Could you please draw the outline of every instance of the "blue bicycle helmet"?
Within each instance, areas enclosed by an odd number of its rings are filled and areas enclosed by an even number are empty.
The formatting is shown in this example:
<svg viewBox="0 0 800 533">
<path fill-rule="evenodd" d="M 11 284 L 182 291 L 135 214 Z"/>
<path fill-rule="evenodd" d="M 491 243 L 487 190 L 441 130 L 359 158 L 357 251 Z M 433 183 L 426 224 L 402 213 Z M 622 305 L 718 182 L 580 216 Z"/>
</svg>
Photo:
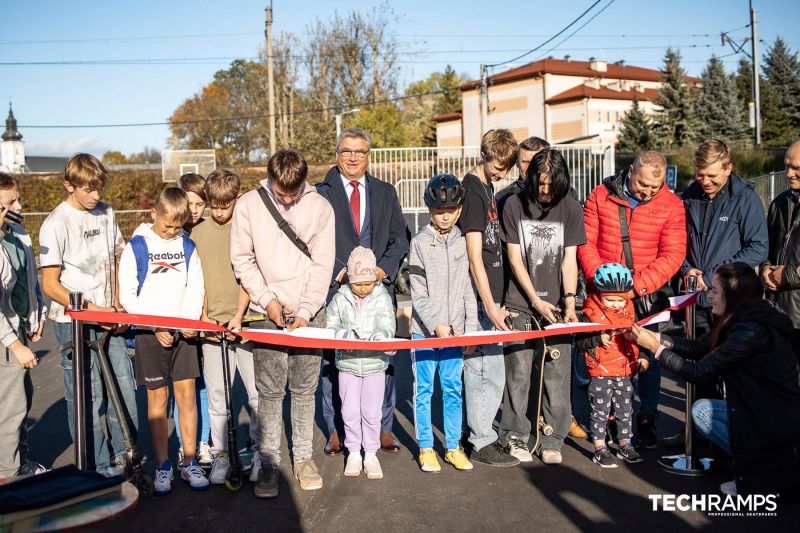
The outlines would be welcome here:
<svg viewBox="0 0 800 533">
<path fill-rule="evenodd" d="M 594 277 L 594 283 L 599 292 L 627 292 L 633 289 L 633 282 L 631 274 L 628 268 L 621 264 L 617 263 L 605 263 L 598 268 Z"/>
<path fill-rule="evenodd" d="M 424 199 L 425 203 L 428 208 L 438 208 L 457 207 L 461 205 L 465 194 L 463 186 L 459 180 L 454 176 L 450 174 L 438 174 L 431 179 L 426 186 L 424 193 Z"/>
</svg>

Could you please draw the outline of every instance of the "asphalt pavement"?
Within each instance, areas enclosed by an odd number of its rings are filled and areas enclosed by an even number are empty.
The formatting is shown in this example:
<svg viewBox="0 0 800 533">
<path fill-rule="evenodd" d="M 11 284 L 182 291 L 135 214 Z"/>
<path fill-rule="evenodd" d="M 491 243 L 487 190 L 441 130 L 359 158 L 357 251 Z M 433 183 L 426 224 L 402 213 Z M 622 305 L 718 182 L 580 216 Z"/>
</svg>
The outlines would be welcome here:
<svg viewBox="0 0 800 533">
<path fill-rule="evenodd" d="M 713 472 L 703 477 L 685 477 L 664 472 L 655 462 L 662 455 L 675 452 L 662 449 L 642 452 L 645 462 L 637 465 L 620 464 L 617 469 L 602 469 L 591 461 L 592 445 L 587 441 L 565 441 L 563 465 L 545 465 L 536 457 L 533 463 L 511 468 L 495 468 L 477 464 L 472 472 L 458 472 L 444 462 L 441 475 L 423 474 L 414 459 L 418 450 L 414 438 L 410 357 L 402 352 L 396 356 L 397 398 L 396 434 L 404 447 L 397 453 L 379 452 L 384 474 L 382 481 L 343 477 L 344 457 L 326 457 L 322 452 L 325 443 L 318 397 L 314 442 L 315 458 L 325 484 L 319 491 L 302 491 L 292 477 L 288 459 L 283 464 L 279 498 L 261 501 L 254 496 L 249 482 L 237 493 L 216 485 L 204 492 L 195 492 L 177 478 L 172 495 L 142 498 L 132 511 L 98 529 L 117 533 L 160 531 L 320 531 L 332 529 L 348 531 L 504 531 L 641 530 L 668 531 L 703 530 L 751 530 L 766 526 L 775 531 L 796 531 L 796 521 L 800 516 L 800 505 L 779 504 L 776 517 L 712 517 L 703 511 L 653 510 L 653 495 L 719 494 L 718 484 L 732 478 L 729 462 L 722 460 Z M 33 347 L 42 361 L 32 373 L 35 393 L 30 419 L 31 426 L 30 445 L 32 458 L 48 466 L 61 466 L 73 462 L 73 450 L 68 432 L 62 370 L 51 325 L 47 325 L 45 338 Z M 674 434 L 682 427 L 684 400 L 682 385 L 664 372 L 658 430 L 660 438 Z M 147 455 L 151 456 L 143 393 L 139 389 L 139 442 Z M 242 405 L 242 386 L 235 387 L 240 442 L 244 445 L 249 417 Z M 438 390 L 432 402 L 437 451 L 442 455 L 441 397 Z M 582 417 L 586 410 L 585 390 L 577 389 L 572 400 Z M 174 459 L 177 442 L 173 434 L 169 445 Z M 284 438 L 284 458 L 289 457 Z"/>
</svg>

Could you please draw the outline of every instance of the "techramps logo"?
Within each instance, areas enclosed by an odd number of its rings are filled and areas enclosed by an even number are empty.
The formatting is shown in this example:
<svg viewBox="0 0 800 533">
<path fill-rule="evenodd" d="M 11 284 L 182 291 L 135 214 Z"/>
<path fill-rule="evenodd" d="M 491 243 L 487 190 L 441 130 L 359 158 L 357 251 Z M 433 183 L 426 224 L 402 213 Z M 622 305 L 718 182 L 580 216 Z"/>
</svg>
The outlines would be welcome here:
<svg viewBox="0 0 800 533">
<path fill-rule="evenodd" d="M 777 517 L 777 503 L 779 495 L 775 494 L 761 495 L 762 494 L 740 495 L 696 494 L 651 494 L 647 496 L 652 504 L 652 511 L 685 512 L 704 512 L 710 517 Z"/>
</svg>

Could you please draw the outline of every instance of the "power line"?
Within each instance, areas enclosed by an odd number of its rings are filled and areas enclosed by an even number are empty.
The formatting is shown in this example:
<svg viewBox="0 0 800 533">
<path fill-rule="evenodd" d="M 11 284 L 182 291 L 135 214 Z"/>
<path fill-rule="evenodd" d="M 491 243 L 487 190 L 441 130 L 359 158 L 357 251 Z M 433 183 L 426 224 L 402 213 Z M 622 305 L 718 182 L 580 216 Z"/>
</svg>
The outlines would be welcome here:
<svg viewBox="0 0 800 533">
<path fill-rule="evenodd" d="M 575 24 L 603 0 L 597 0 L 587 9 L 571 22 L 557 33 L 536 47 L 518 56 L 504 62 L 488 65 L 487 68 L 492 68 L 504 65 L 513 62 L 515 62 L 527 56 L 548 44 L 566 31 Z"/>
<path fill-rule="evenodd" d="M 558 48 L 562 44 L 568 40 L 585 27 L 604 11 L 613 4 L 615 0 L 610 0 L 610 2 L 603 7 L 588 20 L 582 25 L 554 46 L 537 58 L 540 59 L 545 56 L 550 52 Z"/>
<path fill-rule="evenodd" d="M 287 113 L 261 114 L 244 116 L 172 121 L 136 123 L 101 124 L 79 125 L 20 125 L 19 129 L 69 129 L 92 128 L 142 127 L 207 123 L 220 122 L 231 122 L 276 117 L 301 115 L 326 111 L 338 111 L 351 108 L 369 106 L 434 95 L 443 94 L 445 90 L 440 90 L 377 100 L 371 100 L 342 105 L 317 108 Z"/>
<path fill-rule="evenodd" d="M 0 66 L 47 66 L 70 65 L 126 65 L 149 64 L 157 65 L 182 64 L 226 62 L 237 60 L 255 61 L 262 60 L 264 56 L 219 56 L 215 57 L 186 57 L 164 58 L 137 58 L 77 60 L 8 61 L 0 61 Z M 519 49 L 461 49 L 459 50 L 437 50 L 406 52 L 398 52 L 399 55 L 418 56 L 445 54 L 476 54 L 514 52 L 523 51 Z M 577 47 L 561 48 L 560 44 L 547 50 L 544 54 L 557 50 L 563 51 L 628 50 L 662 49 L 666 47 L 659 45 L 643 46 Z M 709 43 L 686 43 L 684 44 L 672 44 L 671 47 L 679 49 L 684 48 L 711 48 L 718 47 L 722 45 Z M 301 61 L 311 57 L 304 55 L 292 55 L 288 56 L 274 56 L 279 63 L 281 59 L 287 58 Z M 424 61 L 408 61 L 402 60 L 398 63 L 415 64 L 413 63 L 431 63 Z M 316 57 L 338 57 L 334 53 L 315 56 Z"/>
</svg>

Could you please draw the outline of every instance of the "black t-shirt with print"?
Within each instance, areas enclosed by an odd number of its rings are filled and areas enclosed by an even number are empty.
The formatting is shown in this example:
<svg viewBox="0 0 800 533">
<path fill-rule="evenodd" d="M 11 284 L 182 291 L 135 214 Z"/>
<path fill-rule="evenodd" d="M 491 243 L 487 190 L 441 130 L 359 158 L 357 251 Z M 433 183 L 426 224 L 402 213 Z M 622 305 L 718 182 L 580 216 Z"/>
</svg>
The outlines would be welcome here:
<svg viewBox="0 0 800 533">
<path fill-rule="evenodd" d="M 508 199 L 504 206 L 503 215 L 503 232 L 508 243 L 520 245 L 525 263 L 537 294 L 541 299 L 554 305 L 558 305 L 563 295 L 561 268 L 565 248 L 585 244 L 586 240 L 583 218 L 583 211 L 579 203 L 569 196 L 564 198 L 544 216 L 538 206 L 530 204 L 530 213 L 526 214 L 523 208 L 522 199 L 518 194 Z M 512 274 L 504 299 L 506 305 L 523 309 L 532 309 L 531 303 Z"/>
<path fill-rule="evenodd" d="M 467 174 L 462 181 L 465 191 L 465 195 L 461 215 L 459 219 L 459 226 L 462 232 L 479 231 L 483 233 L 483 247 L 482 252 L 483 262 L 494 301 L 500 303 L 503 293 L 503 272 L 501 231 L 500 224 L 493 186 L 483 184 L 479 177 L 473 174 Z"/>
</svg>

